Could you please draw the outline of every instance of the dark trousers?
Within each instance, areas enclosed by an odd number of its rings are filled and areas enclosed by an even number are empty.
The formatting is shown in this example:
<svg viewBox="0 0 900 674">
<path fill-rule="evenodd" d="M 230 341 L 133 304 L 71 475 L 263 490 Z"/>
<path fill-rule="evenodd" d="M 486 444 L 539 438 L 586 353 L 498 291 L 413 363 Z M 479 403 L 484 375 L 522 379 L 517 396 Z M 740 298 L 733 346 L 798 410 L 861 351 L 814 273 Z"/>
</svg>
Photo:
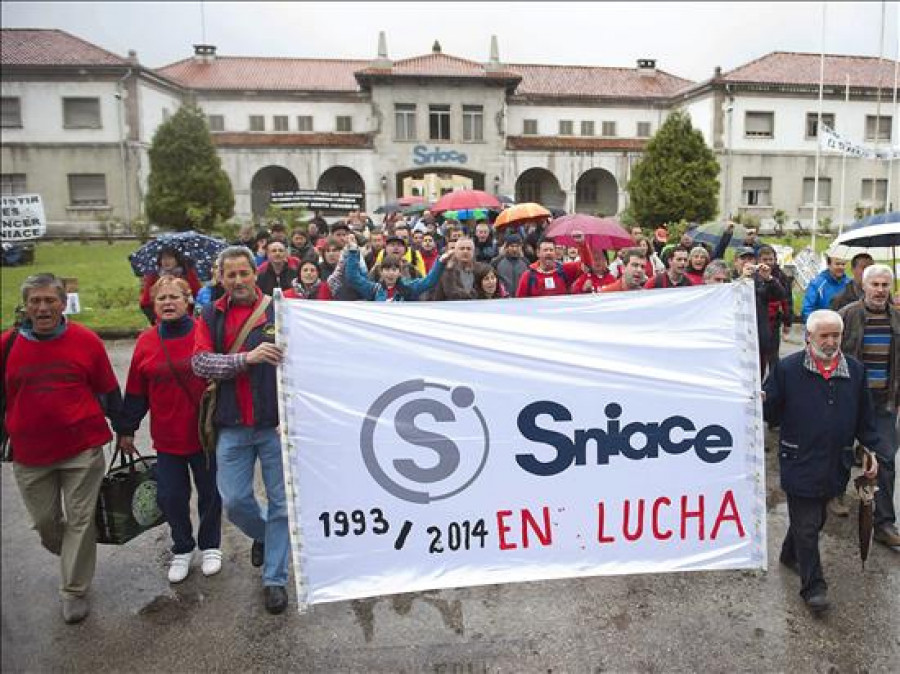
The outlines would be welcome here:
<svg viewBox="0 0 900 674">
<path fill-rule="evenodd" d="M 798 564 L 802 584 L 800 595 L 805 599 L 812 595 L 827 590 L 827 584 L 824 579 L 818 545 L 820 532 L 826 521 L 826 506 L 829 498 L 806 498 L 787 494 L 789 514 L 789 527 L 781 549 L 781 561 L 789 565 Z"/>
<path fill-rule="evenodd" d="M 209 455 L 209 467 L 203 451 L 186 456 L 163 453 L 157 453 L 157 501 L 169 524 L 173 541 L 172 552 L 177 555 L 191 552 L 199 542 L 200 550 L 220 548 L 221 540 L 221 517 L 222 505 L 216 482 L 216 468 L 215 455 Z M 191 481 L 188 473 L 192 472 L 198 495 L 198 506 L 199 523 L 197 544 L 194 539 L 190 513 Z"/>
<path fill-rule="evenodd" d="M 876 493 L 874 522 L 876 528 L 897 523 L 894 505 L 895 460 L 900 439 L 897 433 L 897 412 L 892 412 L 882 405 L 876 411 L 875 423 L 882 441 L 880 447 L 874 450 L 879 464 L 877 482 L 879 489 Z"/>
</svg>

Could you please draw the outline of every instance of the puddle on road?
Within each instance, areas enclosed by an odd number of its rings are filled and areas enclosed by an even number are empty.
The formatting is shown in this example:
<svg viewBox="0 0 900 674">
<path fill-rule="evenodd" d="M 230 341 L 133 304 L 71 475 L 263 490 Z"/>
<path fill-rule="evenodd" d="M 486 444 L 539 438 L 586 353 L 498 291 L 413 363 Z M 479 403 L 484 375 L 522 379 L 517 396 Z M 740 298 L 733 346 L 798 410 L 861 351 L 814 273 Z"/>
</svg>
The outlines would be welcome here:
<svg viewBox="0 0 900 674">
<path fill-rule="evenodd" d="M 190 590 L 178 590 L 172 595 L 158 595 L 137 611 L 139 616 L 157 624 L 170 624 L 187 618 L 191 608 L 202 602 L 204 598 L 201 592 Z"/>
<path fill-rule="evenodd" d="M 354 600 L 351 603 L 356 619 L 363 631 L 364 638 L 367 643 L 372 641 L 374 637 L 374 608 L 380 601 L 389 600 L 394 611 L 401 616 L 405 616 L 409 614 L 415 601 L 420 600 L 434 607 L 438 612 L 447 628 L 460 635 L 464 634 L 464 624 L 461 600 L 446 600 L 435 596 L 440 591 L 430 591 L 417 593 L 406 593 L 384 597 Z"/>
</svg>

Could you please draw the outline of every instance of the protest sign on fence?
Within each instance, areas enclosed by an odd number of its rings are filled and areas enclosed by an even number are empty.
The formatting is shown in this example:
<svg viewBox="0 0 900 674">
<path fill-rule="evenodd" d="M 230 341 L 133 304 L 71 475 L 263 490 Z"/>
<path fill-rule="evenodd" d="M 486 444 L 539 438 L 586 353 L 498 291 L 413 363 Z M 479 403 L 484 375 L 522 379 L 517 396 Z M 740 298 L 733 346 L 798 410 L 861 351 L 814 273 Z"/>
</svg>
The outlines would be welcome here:
<svg viewBox="0 0 900 674">
<path fill-rule="evenodd" d="M 764 459 L 753 286 L 747 282 L 685 289 L 503 301 L 344 303 L 277 299 L 277 341 L 286 348 L 279 376 L 286 483 L 300 609 L 309 604 L 438 588 L 599 575 L 765 567 Z"/>
<path fill-rule="evenodd" d="M 341 192 L 314 190 L 296 190 L 272 192 L 270 198 L 272 205 L 281 208 L 301 208 L 313 210 L 338 211 L 344 211 L 361 210 L 365 194 L 361 193 Z"/>
<path fill-rule="evenodd" d="M 21 242 L 41 238 L 46 234 L 46 222 L 44 210 L 40 195 L 34 194 L 25 194 L 27 195 L 3 196 L 0 200 L 2 204 L 2 230 L 0 230 L 0 238 L 3 242 L 10 243 Z"/>
</svg>

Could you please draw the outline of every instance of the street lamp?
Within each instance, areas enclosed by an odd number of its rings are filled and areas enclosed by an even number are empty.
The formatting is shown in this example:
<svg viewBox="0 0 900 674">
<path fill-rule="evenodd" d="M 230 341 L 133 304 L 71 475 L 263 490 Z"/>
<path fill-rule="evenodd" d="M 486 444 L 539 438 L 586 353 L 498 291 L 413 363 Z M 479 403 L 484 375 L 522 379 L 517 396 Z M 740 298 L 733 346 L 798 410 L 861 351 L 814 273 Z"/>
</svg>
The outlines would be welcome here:
<svg viewBox="0 0 900 674">
<path fill-rule="evenodd" d="M 386 191 L 388 183 L 388 180 L 386 175 L 382 175 L 380 180 L 382 191 Z"/>
<path fill-rule="evenodd" d="M 496 175 L 495 174 L 493 181 L 494 191 L 495 195 L 500 193 L 499 192 L 500 182 L 500 177 Z"/>
</svg>

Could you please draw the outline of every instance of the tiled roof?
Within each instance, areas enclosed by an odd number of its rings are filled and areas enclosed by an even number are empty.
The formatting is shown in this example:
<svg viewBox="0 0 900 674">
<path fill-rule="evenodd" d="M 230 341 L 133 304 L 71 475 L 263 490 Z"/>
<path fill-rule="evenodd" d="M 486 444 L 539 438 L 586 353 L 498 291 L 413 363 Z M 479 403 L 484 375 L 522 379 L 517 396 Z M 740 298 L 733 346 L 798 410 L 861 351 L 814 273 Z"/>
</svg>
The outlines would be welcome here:
<svg viewBox="0 0 900 674">
<path fill-rule="evenodd" d="M 128 65 L 128 61 L 123 58 L 63 31 L 55 29 L 3 29 L 0 39 L 0 62 L 4 66 L 121 66 Z"/>
<path fill-rule="evenodd" d="M 393 62 L 390 68 L 383 68 L 371 66 L 361 70 L 360 75 L 418 76 L 493 79 L 502 79 L 519 78 L 518 74 L 507 70 L 497 71 L 490 71 L 483 64 L 442 53 L 432 53 L 418 56 Z"/>
<path fill-rule="evenodd" d="M 723 82 L 744 83 L 809 85 L 818 85 L 820 77 L 820 55 L 811 53 L 772 52 L 722 75 Z M 881 87 L 893 87 L 895 60 L 884 59 L 879 66 L 879 59 L 875 57 L 831 55 L 825 54 L 824 81 L 826 85 L 844 86 L 849 74 L 851 87 L 878 87 L 880 78 Z"/>
<path fill-rule="evenodd" d="M 668 97 L 692 82 L 660 70 L 650 73 L 643 73 L 633 68 L 506 64 L 506 68 L 522 76 L 522 80 L 515 92 L 516 96 L 597 97 L 661 98 Z"/>
<path fill-rule="evenodd" d="M 647 139 L 586 137 L 551 136 L 507 136 L 507 148 L 511 150 L 562 150 L 585 151 L 616 150 L 626 150 L 641 151 L 645 149 L 648 141 Z"/>
<path fill-rule="evenodd" d="M 217 56 L 211 63 L 203 63 L 192 57 L 158 69 L 158 73 L 187 87 L 200 90 L 253 90 L 270 91 L 275 90 L 349 92 L 359 92 L 359 86 L 354 76 L 354 72 L 368 66 L 370 61 L 356 60 L 243 57 Z"/>
<path fill-rule="evenodd" d="M 212 133 L 213 143 L 219 147 L 315 147 L 342 148 L 366 148 L 371 146 L 371 139 L 367 134 L 353 133 L 310 133 L 296 134 L 282 133 L 276 134 L 229 132 Z"/>
</svg>

